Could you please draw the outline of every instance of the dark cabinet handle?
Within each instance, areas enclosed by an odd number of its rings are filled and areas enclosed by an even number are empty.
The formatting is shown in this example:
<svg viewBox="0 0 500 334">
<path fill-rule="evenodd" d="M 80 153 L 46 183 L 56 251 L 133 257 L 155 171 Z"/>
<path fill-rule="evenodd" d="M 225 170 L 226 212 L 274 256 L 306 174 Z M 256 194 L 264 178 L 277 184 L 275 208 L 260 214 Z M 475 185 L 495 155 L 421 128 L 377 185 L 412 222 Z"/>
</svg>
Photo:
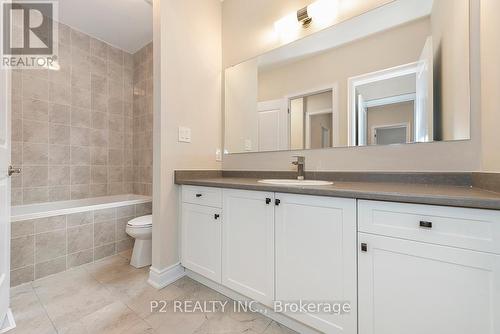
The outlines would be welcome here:
<svg viewBox="0 0 500 334">
<path fill-rule="evenodd" d="M 281 202 L 280 199 L 275 199 L 275 205 L 278 206 L 279 206 Z"/>
<path fill-rule="evenodd" d="M 425 228 L 431 229 L 433 227 L 433 223 L 432 222 L 424 221 L 420 221 L 420 227 Z"/>
<path fill-rule="evenodd" d="M 220 216 L 219 214 L 214 214 L 214 219 L 217 220 L 221 217 Z"/>
<path fill-rule="evenodd" d="M 202 194 L 196 194 L 197 199 L 198 198 L 202 197 Z"/>
<path fill-rule="evenodd" d="M 366 243 L 362 243 L 361 246 L 361 251 L 363 252 L 367 252 L 368 248 L 367 244 Z"/>
<path fill-rule="evenodd" d="M 266 203 L 268 206 L 271 202 L 271 198 L 266 198 Z"/>
</svg>

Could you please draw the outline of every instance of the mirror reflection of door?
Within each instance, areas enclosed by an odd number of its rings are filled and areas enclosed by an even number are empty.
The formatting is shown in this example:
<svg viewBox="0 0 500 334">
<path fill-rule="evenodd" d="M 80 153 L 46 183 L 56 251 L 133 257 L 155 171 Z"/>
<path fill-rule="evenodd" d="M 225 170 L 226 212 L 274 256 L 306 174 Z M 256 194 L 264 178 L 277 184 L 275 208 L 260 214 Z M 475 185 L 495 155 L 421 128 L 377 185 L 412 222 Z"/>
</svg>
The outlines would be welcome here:
<svg viewBox="0 0 500 334">
<path fill-rule="evenodd" d="M 430 67 L 428 62 L 421 61 L 355 77 L 350 79 L 350 94 L 356 94 L 351 97 L 356 103 L 354 114 L 351 108 L 351 116 L 357 121 L 351 123 L 355 126 L 354 137 L 351 142 L 361 146 L 370 145 L 381 145 L 407 143 L 415 142 L 419 140 L 418 136 L 430 138 L 432 131 L 428 126 L 432 126 L 432 110 L 429 106 L 430 89 L 428 79 Z"/>
<path fill-rule="evenodd" d="M 333 89 L 312 93 L 290 98 L 289 103 L 290 150 L 329 148 L 333 147 L 334 135 L 334 124 L 335 120 L 334 115 L 334 98 Z"/>
<path fill-rule="evenodd" d="M 280 150 L 280 146 L 283 139 L 281 135 L 282 122 L 281 122 L 283 110 L 283 104 L 282 100 L 276 100 L 259 103 L 258 106 L 258 152 L 272 151 L 276 151 Z"/>
</svg>

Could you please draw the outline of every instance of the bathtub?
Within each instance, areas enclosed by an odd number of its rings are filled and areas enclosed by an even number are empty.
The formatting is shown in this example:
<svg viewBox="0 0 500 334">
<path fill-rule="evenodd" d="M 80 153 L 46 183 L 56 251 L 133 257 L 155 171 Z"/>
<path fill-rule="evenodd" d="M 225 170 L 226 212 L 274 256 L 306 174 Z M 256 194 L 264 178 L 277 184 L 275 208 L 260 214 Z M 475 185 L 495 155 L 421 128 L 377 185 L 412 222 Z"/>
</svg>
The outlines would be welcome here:
<svg viewBox="0 0 500 334">
<path fill-rule="evenodd" d="M 127 251 L 133 247 L 133 240 L 125 232 L 127 222 L 136 217 L 151 214 L 152 210 L 151 197 L 138 195 L 118 195 L 112 196 L 18 206 L 13 206 L 11 212 L 11 285 L 14 286 L 41 278 Z"/>
</svg>

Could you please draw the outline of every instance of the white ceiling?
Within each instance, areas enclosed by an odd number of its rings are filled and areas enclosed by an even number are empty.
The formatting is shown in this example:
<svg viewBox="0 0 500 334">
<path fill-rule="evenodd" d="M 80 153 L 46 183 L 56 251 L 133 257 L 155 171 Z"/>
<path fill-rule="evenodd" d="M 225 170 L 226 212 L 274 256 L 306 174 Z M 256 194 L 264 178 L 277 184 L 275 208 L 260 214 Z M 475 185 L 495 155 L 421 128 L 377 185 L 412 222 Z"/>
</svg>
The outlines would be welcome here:
<svg viewBox="0 0 500 334">
<path fill-rule="evenodd" d="M 153 37 L 153 32 L 152 23 L 153 17 L 152 6 L 144 0 L 59 0 L 59 21 L 75 29 L 101 40 L 130 53 L 134 53 L 150 42 Z"/>
</svg>

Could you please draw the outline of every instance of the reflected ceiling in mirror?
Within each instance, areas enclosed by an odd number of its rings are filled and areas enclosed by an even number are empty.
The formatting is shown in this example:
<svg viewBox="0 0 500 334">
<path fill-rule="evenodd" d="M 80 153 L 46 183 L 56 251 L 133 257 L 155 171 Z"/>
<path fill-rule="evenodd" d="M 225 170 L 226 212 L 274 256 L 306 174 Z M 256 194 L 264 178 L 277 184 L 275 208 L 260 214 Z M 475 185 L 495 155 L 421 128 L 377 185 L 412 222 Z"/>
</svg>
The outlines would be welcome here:
<svg viewBox="0 0 500 334">
<path fill-rule="evenodd" d="M 330 148 L 334 147 L 382 145 L 470 139 L 470 77 L 469 28 L 470 0 L 397 0 L 238 65 L 225 69 L 225 153 L 236 153 Z"/>
</svg>

